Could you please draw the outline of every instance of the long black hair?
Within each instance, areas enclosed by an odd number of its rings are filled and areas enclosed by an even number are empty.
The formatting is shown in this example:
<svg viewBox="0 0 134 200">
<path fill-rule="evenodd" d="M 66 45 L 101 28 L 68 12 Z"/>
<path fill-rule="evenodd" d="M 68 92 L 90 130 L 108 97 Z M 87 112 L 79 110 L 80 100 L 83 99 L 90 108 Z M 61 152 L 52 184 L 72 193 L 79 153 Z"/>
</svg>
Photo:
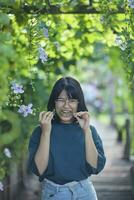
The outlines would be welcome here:
<svg viewBox="0 0 134 200">
<path fill-rule="evenodd" d="M 77 112 L 84 111 L 88 111 L 88 110 L 85 104 L 84 95 L 81 87 L 79 82 L 75 79 L 71 77 L 67 76 L 69 77 L 63 77 L 56 81 L 56 83 L 54 85 L 49 98 L 47 106 L 47 110 L 49 111 L 53 111 L 55 108 L 55 102 L 58 98 L 60 94 L 63 90 L 65 90 L 67 94 L 69 99 L 71 98 L 76 99 L 77 99 L 79 103 L 78 104 Z"/>
</svg>

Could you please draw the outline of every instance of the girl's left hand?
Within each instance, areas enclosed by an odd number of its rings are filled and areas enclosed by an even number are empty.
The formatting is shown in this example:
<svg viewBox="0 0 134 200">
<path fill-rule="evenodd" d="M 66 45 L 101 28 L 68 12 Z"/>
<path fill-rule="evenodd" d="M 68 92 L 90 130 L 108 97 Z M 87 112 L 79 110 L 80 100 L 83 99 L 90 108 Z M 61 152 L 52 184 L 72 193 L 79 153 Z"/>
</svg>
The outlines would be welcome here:
<svg viewBox="0 0 134 200">
<path fill-rule="evenodd" d="M 90 117 L 88 112 L 86 111 L 81 112 L 83 111 L 75 113 L 73 115 L 78 121 L 82 129 L 85 131 L 89 130 L 90 121 Z"/>
</svg>

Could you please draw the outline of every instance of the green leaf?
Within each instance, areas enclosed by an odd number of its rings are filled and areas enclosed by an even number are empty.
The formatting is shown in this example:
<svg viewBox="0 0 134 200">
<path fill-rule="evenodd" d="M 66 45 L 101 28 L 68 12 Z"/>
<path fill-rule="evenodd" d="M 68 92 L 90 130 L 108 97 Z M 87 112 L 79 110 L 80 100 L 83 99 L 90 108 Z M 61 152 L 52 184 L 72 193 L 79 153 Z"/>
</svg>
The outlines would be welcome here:
<svg viewBox="0 0 134 200">
<path fill-rule="evenodd" d="M 0 24 L 5 25 L 9 25 L 10 21 L 10 20 L 7 14 L 3 13 L 0 13 Z"/>
</svg>

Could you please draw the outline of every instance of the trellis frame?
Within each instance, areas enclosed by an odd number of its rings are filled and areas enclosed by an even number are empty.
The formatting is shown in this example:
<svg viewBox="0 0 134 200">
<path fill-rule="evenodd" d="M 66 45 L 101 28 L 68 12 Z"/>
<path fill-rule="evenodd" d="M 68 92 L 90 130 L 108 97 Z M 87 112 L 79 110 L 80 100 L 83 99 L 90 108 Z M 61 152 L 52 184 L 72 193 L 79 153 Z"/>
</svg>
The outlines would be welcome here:
<svg viewBox="0 0 134 200">
<path fill-rule="evenodd" d="M 7 4 L 5 7 L 4 3 L 0 3 L 1 10 L 3 10 L 4 12 L 5 8 L 7 13 L 15 14 L 18 10 L 22 13 L 27 14 L 54 14 L 52 15 L 59 14 L 104 14 L 103 11 L 100 10 L 95 8 L 94 6 L 95 2 L 93 0 L 89 0 L 89 4 L 85 5 L 83 5 L 83 4 L 72 7 L 71 8 L 68 4 L 68 8 L 67 10 L 67 5 L 63 6 L 61 6 L 57 4 L 55 5 L 50 3 L 50 0 L 45 0 L 45 4 L 47 5 L 42 5 L 42 8 L 38 8 L 38 7 L 33 5 L 29 5 L 25 3 L 20 3 L 20 7 L 16 9 L 10 5 L 7 6 Z M 109 10 L 109 14 L 120 14 L 125 13 L 125 8 L 120 7 L 119 6 L 117 10 Z M 66 9 L 66 11 L 62 11 L 64 10 L 65 7 Z"/>
</svg>

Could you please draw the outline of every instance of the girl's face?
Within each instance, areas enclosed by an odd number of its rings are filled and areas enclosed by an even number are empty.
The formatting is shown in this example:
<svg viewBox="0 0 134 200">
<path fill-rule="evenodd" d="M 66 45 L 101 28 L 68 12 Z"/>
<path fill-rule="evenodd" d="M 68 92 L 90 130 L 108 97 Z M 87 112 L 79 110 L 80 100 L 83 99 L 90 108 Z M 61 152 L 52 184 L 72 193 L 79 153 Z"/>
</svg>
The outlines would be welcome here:
<svg viewBox="0 0 134 200">
<path fill-rule="evenodd" d="M 73 114 L 74 113 L 78 112 L 77 111 L 78 105 L 78 100 L 76 99 L 72 99 L 70 98 L 69 100 L 67 94 L 65 90 L 63 90 L 60 94 L 58 98 L 55 103 L 55 109 L 57 114 L 61 121 L 61 122 L 65 123 L 69 123 L 73 122 L 74 119 Z"/>
</svg>

